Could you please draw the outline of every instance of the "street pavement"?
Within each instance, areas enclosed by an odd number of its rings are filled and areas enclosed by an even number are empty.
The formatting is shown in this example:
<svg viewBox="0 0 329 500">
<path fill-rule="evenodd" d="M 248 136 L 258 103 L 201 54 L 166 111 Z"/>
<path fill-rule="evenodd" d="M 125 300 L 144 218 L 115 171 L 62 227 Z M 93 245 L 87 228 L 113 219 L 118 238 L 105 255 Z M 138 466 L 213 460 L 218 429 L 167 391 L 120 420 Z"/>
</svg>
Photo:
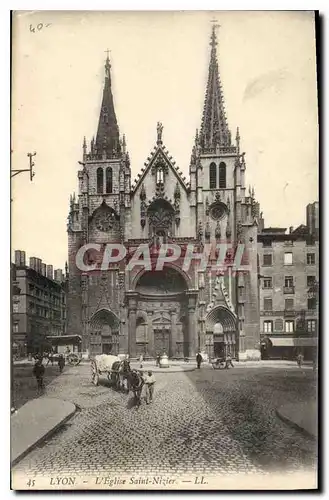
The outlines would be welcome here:
<svg viewBox="0 0 329 500">
<path fill-rule="evenodd" d="M 12 404 L 17 410 L 30 400 L 39 396 L 36 379 L 32 372 L 33 370 L 34 362 L 27 362 L 19 363 L 15 362 L 13 370 Z M 52 366 L 51 364 L 45 366 L 44 383 L 46 387 L 55 378 L 59 375 L 59 369 L 56 363 Z"/>
<path fill-rule="evenodd" d="M 313 401 L 315 397 L 316 375 L 312 370 L 265 368 L 244 368 L 225 370 L 214 370 L 206 364 L 201 370 L 171 373 L 156 373 L 155 401 L 149 405 L 143 404 L 138 409 L 134 406 L 132 396 L 113 391 L 104 377 L 97 388 L 90 383 L 90 367 L 85 364 L 74 367 L 66 367 L 64 373 L 52 381 L 46 388 L 45 397 L 53 397 L 73 402 L 79 409 L 68 423 L 43 445 L 33 450 L 13 468 L 13 472 L 24 473 L 29 477 L 71 474 L 78 475 L 155 473 L 160 474 L 204 473 L 209 474 L 248 473 L 266 473 L 283 470 L 288 473 L 316 468 L 316 443 L 278 418 L 275 410 L 283 404 Z"/>
</svg>

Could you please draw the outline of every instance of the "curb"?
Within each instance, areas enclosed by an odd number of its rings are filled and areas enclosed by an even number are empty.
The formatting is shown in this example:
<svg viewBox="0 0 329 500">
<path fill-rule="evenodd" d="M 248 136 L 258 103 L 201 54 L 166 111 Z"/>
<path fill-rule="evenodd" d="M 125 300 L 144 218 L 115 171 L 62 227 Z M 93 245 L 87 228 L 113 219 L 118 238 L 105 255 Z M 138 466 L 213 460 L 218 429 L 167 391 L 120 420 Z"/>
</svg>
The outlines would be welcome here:
<svg viewBox="0 0 329 500">
<path fill-rule="evenodd" d="M 307 430 L 306 429 L 295 422 L 281 413 L 279 409 L 275 410 L 277 416 L 285 423 L 291 427 L 299 431 L 305 435 L 313 440 L 317 440 L 317 436 Z"/>
<path fill-rule="evenodd" d="M 150 370 L 154 373 L 182 373 L 195 371 L 196 369 L 195 367 L 191 367 L 184 369 L 171 369 L 165 368 L 155 369 L 155 367 L 145 367 L 141 368 L 135 368 L 139 371 L 143 371 L 141 372 L 145 373 Z"/>
<path fill-rule="evenodd" d="M 74 408 L 70 414 L 69 414 L 65 417 L 57 424 L 45 434 L 38 439 L 13 460 L 11 461 L 11 465 L 12 467 L 18 463 L 20 461 L 29 453 L 34 449 L 37 447 L 51 436 L 75 414 L 77 410 L 77 406 L 73 402 L 69 401 L 74 407 Z"/>
</svg>

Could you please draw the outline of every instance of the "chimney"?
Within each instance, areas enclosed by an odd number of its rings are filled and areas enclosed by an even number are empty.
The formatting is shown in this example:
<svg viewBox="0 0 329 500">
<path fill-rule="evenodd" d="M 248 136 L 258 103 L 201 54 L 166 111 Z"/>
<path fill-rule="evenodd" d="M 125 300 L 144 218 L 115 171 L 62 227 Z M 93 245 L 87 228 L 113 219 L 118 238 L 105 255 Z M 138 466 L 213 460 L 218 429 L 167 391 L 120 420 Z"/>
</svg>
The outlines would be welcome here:
<svg viewBox="0 0 329 500">
<path fill-rule="evenodd" d="M 63 273 L 61 269 L 58 269 L 54 271 L 54 280 L 60 283 L 63 281 Z"/>
<path fill-rule="evenodd" d="M 42 267 L 42 260 L 38 258 L 37 259 L 37 269 L 36 269 L 39 274 L 43 273 L 42 272 L 41 265 Z"/>
<path fill-rule="evenodd" d="M 46 275 L 47 277 L 48 278 L 52 280 L 54 279 L 53 274 L 53 266 L 51 265 L 47 265 Z"/>
<path fill-rule="evenodd" d="M 45 263 L 41 263 L 41 274 L 44 276 L 46 276 L 47 273 L 46 270 L 47 267 Z"/>
<path fill-rule="evenodd" d="M 37 269 L 37 261 L 36 263 L 37 259 L 34 257 L 30 257 L 29 262 L 29 267 L 34 270 L 36 271 Z"/>
<path fill-rule="evenodd" d="M 26 260 L 25 251 L 16 250 L 15 253 L 15 264 L 17 267 L 21 266 L 25 266 L 26 264 Z"/>
</svg>

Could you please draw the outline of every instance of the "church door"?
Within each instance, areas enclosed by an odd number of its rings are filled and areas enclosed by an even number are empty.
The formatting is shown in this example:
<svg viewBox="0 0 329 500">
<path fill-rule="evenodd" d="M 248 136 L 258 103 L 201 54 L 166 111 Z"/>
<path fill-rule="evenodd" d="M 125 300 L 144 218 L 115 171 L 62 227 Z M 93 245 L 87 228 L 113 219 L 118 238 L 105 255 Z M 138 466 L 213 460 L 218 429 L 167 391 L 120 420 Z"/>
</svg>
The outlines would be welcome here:
<svg viewBox="0 0 329 500">
<path fill-rule="evenodd" d="M 108 343 L 104 343 L 103 341 L 102 346 L 102 354 L 106 354 L 108 355 L 112 353 L 112 344 Z"/>
<path fill-rule="evenodd" d="M 162 354 L 165 352 L 168 356 L 169 354 L 170 338 L 170 334 L 169 330 L 162 329 L 164 330 L 155 330 L 154 333 L 154 349 L 156 354 Z"/>
</svg>

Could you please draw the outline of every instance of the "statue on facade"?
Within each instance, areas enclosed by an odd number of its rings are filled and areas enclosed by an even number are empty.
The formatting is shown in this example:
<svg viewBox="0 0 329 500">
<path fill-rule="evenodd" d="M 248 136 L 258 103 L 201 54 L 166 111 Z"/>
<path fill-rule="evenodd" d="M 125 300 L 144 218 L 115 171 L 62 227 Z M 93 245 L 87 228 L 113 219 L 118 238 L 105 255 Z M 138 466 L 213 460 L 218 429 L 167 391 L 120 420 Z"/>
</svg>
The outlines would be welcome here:
<svg viewBox="0 0 329 500">
<path fill-rule="evenodd" d="M 161 143 L 162 142 L 162 138 L 163 126 L 161 122 L 157 122 L 157 143 Z"/>
</svg>

